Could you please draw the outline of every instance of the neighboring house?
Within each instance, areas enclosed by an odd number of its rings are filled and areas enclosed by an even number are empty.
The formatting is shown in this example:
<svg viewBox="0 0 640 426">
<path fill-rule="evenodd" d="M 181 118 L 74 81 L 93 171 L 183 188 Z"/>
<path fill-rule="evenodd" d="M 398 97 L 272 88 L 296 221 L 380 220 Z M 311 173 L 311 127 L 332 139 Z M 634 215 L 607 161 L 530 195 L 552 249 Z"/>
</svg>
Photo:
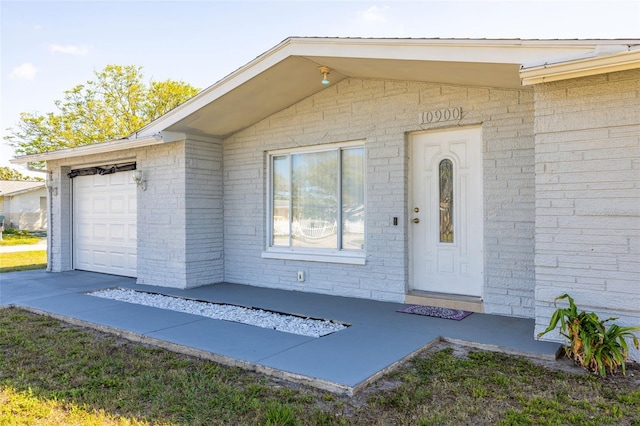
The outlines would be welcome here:
<svg viewBox="0 0 640 426">
<path fill-rule="evenodd" d="M 555 296 L 570 292 L 581 308 L 620 318 L 620 324 L 640 324 L 640 40 L 510 40 L 289 38 L 126 139 L 19 158 L 13 162 L 46 161 L 55 187 L 49 229 L 51 271 L 78 269 L 133 276 L 142 284 L 186 288 L 225 281 L 260 286 L 381 300 L 456 307 L 502 315 L 536 318 L 536 333 L 548 324 Z M 130 179 L 134 167 L 141 176 L 139 187 Z"/>
<path fill-rule="evenodd" d="M 5 228 L 13 228 L 21 230 L 40 231 L 47 229 L 47 192 L 44 182 L 32 181 L 0 181 L 0 216 L 4 216 L 4 224 Z"/>
</svg>

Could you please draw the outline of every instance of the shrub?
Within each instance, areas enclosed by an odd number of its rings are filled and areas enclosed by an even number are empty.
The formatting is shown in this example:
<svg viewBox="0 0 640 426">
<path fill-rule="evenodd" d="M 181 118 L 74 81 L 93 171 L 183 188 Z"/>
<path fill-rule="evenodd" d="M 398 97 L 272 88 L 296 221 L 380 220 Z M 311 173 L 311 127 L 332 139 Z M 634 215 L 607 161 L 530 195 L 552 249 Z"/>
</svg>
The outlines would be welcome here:
<svg viewBox="0 0 640 426">
<path fill-rule="evenodd" d="M 20 230 L 13 228 L 7 228 L 2 232 L 7 235 L 27 236 L 29 235 L 29 231 L 25 230 Z"/>
<path fill-rule="evenodd" d="M 639 349 L 638 337 L 632 332 L 640 331 L 640 327 L 621 327 L 613 323 L 607 328 L 606 323 L 618 319 L 611 318 L 601 321 L 595 313 L 587 313 L 583 311 L 579 313 L 573 299 L 567 294 L 558 297 L 553 301 L 556 308 L 558 300 L 567 299 L 569 303 L 569 308 L 558 308 L 551 317 L 549 325 L 546 330 L 538 334 L 538 338 L 556 328 L 560 322 L 560 334 L 567 339 L 564 350 L 567 356 L 573 359 L 576 363 L 590 371 L 606 377 L 607 371 L 614 374 L 620 366 L 625 374 L 625 364 L 628 354 L 628 346 L 625 338 L 632 339 L 634 346 Z"/>
</svg>

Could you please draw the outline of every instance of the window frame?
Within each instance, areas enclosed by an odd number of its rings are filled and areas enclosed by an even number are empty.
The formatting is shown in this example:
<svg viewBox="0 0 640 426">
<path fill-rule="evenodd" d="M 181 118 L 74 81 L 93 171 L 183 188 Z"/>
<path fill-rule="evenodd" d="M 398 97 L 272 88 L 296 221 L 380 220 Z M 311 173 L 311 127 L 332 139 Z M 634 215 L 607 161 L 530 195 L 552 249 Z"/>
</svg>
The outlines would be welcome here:
<svg viewBox="0 0 640 426">
<path fill-rule="evenodd" d="M 262 258 L 311 261 L 320 262 L 349 264 L 364 265 L 366 260 L 367 235 L 366 230 L 366 148 L 364 139 L 343 142 L 304 147 L 266 151 L 266 187 L 265 237 Z M 320 152 L 337 152 L 338 161 L 337 204 L 339 215 L 336 219 L 338 223 L 336 238 L 338 244 L 337 248 L 318 248 L 287 246 L 273 246 L 274 226 L 274 184 L 273 161 L 275 157 L 287 156 L 290 168 L 292 156 L 298 154 L 311 154 Z M 360 250 L 356 249 L 345 249 L 341 247 L 343 240 L 343 227 L 342 174 L 342 151 L 356 148 L 362 148 L 364 152 L 363 183 L 363 193 L 365 210 L 364 219 L 365 223 L 363 236 L 364 240 L 364 248 Z M 294 175 L 290 174 L 290 183 Z M 289 237 L 291 243 L 291 233 Z"/>
</svg>

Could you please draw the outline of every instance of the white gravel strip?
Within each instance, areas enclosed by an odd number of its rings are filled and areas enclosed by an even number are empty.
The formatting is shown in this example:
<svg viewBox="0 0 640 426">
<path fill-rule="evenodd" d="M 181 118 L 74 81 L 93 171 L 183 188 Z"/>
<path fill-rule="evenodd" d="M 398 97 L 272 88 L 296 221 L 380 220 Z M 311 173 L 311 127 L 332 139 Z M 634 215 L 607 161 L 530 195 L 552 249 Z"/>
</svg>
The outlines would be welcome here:
<svg viewBox="0 0 640 426">
<path fill-rule="evenodd" d="M 252 309 L 231 305 L 205 302 L 126 289 L 108 289 L 88 293 L 88 295 L 109 299 L 198 315 L 210 318 L 235 322 L 311 337 L 321 337 L 346 328 L 345 325 L 325 320 L 320 320 L 270 312 L 259 309 Z"/>
</svg>

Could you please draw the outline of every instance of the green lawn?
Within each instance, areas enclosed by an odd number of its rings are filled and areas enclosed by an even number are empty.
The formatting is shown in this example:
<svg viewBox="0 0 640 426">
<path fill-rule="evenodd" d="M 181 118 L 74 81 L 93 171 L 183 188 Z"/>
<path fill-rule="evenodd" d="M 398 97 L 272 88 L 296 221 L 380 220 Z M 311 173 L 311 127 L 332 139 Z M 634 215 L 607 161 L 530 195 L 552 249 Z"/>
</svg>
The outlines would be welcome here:
<svg viewBox="0 0 640 426">
<path fill-rule="evenodd" d="M 487 352 L 441 347 L 423 353 L 353 397 L 339 396 L 298 385 L 294 385 L 254 373 L 128 341 L 109 334 L 68 324 L 13 308 L 0 310 L 0 424 L 61 424 L 100 425 L 104 424 L 239 425 L 250 424 L 273 425 L 495 425 L 640 425 L 640 369 L 637 364 L 629 365 L 627 375 L 602 378 L 589 375 L 551 370 L 520 358 Z"/>
<path fill-rule="evenodd" d="M 20 271 L 39 269 L 44 269 L 47 265 L 47 258 L 46 251 L 29 251 L 25 252 L 0 253 L 0 273 Z"/>
<path fill-rule="evenodd" d="M 0 246 L 24 245 L 23 244 L 29 245 L 38 243 L 42 238 L 37 236 L 26 233 L 2 233 L 2 239 L 0 242 Z"/>
</svg>

